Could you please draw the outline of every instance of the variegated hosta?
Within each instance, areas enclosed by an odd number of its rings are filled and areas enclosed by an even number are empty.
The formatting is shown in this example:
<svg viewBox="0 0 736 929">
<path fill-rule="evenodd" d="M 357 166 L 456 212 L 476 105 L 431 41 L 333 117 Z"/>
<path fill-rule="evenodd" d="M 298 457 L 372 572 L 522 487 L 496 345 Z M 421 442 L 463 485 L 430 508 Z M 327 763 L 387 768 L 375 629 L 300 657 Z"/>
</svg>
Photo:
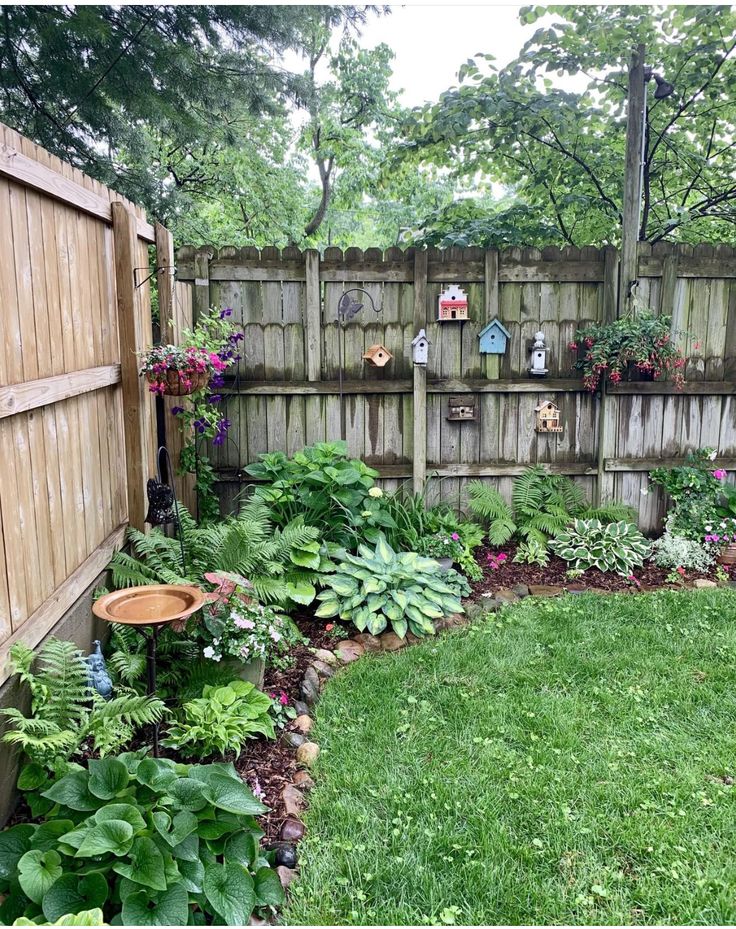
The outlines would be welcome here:
<svg viewBox="0 0 736 929">
<path fill-rule="evenodd" d="M 570 563 L 574 570 L 586 570 L 594 567 L 603 572 L 613 571 L 627 577 L 635 567 L 640 567 L 651 552 L 651 543 L 647 541 L 635 525 L 622 521 L 603 525 L 598 519 L 582 520 L 573 520 L 572 525 L 552 539 L 548 545 L 554 553 Z"/>
<path fill-rule="evenodd" d="M 336 572 L 322 575 L 319 581 L 325 589 L 316 598 L 322 602 L 316 611 L 318 617 L 339 617 L 353 622 L 360 631 L 366 630 L 375 635 L 383 631 L 389 624 L 397 635 L 403 638 L 409 630 L 418 637 L 435 632 L 432 620 L 463 611 L 460 596 L 469 594 L 470 589 L 465 578 L 454 571 L 441 572 L 436 561 L 411 553 L 398 553 L 382 538 L 374 550 L 361 544 L 356 555 L 343 552 L 335 558 Z"/>
</svg>

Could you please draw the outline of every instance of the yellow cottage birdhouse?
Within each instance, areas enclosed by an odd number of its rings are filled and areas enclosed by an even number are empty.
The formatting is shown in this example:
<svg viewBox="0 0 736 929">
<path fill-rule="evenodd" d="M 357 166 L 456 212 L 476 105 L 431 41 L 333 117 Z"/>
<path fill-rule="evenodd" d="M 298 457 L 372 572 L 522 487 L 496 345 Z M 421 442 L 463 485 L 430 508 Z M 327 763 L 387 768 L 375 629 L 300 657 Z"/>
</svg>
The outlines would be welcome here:
<svg viewBox="0 0 736 929">
<path fill-rule="evenodd" d="M 376 344 L 369 347 L 363 355 L 363 359 L 373 366 L 382 367 L 386 365 L 393 357 L 393 356 L 385 346 L 381 344 Z"/>
<path fill-rule="evenodd" d="M 549 433 L 560 433 L 563 431 L 560 419 L 560 413 L 559 409 L 555 403 L 551 401 L 544 401 L 534 409 L 537 415 L 536 428 L 536 432 Z"/>
</svg>

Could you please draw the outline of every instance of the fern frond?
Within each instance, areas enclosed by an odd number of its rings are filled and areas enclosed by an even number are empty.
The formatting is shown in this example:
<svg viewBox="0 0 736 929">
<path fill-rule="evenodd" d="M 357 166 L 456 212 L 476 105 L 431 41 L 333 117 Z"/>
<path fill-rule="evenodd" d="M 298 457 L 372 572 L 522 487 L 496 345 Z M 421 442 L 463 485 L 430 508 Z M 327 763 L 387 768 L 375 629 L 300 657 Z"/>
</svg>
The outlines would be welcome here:
<svg viewBox="0 0 736 929">
<path fill-rule="evenodd" d="M 495 488 L 478 480 L 467 483 L 468 505 L 472 512 L 486 520 L 506 519 L 511 520 L 511 510 L 499 491 Z"/>
<path fill-rule="evenodd" d="M 496 519 L 490 525 L 487 534 L 488 539 L 492 546 L 497 546 L 504 545 L 514 534 L 517 528 L 515 523 L 510 519 Z"/>
<path fill-rule="evenodd" d="M 622 521 L 637 524 L 637 516 L 636 512 L 633 508 L 621 503 L 611 502 L 602 505 L 598 507 L 589 507 L 584 510 L 581 518 L 588 519 L 597 519 L 604 524 Z"/>
<path fill-rule="evenodd" d="M 165 703 L 156 697 L 126 694 L 114 698 L 109 701 L 105 701 L 101 698 L 95 698 L 94 714 L 96 723 L 114 720 L 119 720 L 128 726 L 135 728 L 155 723 L 161 720 L 165 711 Z"/>
</svg>

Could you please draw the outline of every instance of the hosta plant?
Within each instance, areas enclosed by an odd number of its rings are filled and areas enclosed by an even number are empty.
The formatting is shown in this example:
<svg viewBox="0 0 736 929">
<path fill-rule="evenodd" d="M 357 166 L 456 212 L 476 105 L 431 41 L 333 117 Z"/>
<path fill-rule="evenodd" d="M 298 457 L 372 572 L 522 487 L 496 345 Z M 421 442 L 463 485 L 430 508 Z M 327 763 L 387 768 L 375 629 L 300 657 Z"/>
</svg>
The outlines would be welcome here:
<svg viewBox="0 0 736 929">
<path fill-rule="evenodd" d="M 569 528 L 559 534 L 549 543 L 549 547 L 560 557 L 567 561 L 576 570 L 586 570 L 594 567 L 603 572 L 613 572 L 628 577 L 636 567 L 640 567 L 651 552 L 651 545 L 633 524 L 622 521 L 605 525 L 596 519 L 581 520 L 576 518 Z"/>
<path fill-rule="evenodd" d="M 513 559 L 513 563 L 534 564 L 544 568 L 549 562 L 549 558 L 546 545 L 535 539 L 532 539 L 519 545 Z"/>
<path fill-rule="evenodd" d="M 216 753 L 224 756 L 227 751 L 239 751 L 246 740 L 261 735 L 275 739 L 274 723 L 270 714 L 271 700 L 251 683 L 243 680 L 235 680 L 222 687 L 204 686 L 201 697 L 185 703 L 169 728 L 165 744 L 178 750 L 186 757 L 195 756 L 205 758 Z"/>
<path fill-rule="evenodd" d="M 452 570 L 440 574 L 436 561 L 421 556 L 416 553 L 398 553 L 382 538 L 374 550 L 362 544 L 355 555 L 343 551 L 335 555 L 335 572 L 323 574 L 320 582 L 326 588 L 318 594 L 320 605 L 315 613 L 319 617 L 338 617 L 352 622 L 361 631 L 367 630 L 376 636 L 389 626 L 402 639 L 408 631 L 418 636 L 434 633 L 433 619 L 464 611 L 459 597 L 471 591 L 463 576 Z"/>
<path fill-rule="evenodd" d="M 254 817 L 267 811 L 242 781 L 232 765 L 219 764 L 186 766 L 166 759 L 142 758 L 140 752 L 90 762 L 87 770 L 78 766 L 53 784 L 39 767 L 28 783 L 53 805 L 43 821 L 16 825 L 0 834 L 0 922 L 6 925 L 21 917 L 39 922 L 53 922 L 65 915 L 100 907 L 107 923 L 129 925 L 179 925 L 213 923 L 235 926 L 247 925 L 253 910 L 278 905 L 284 899 L 280 881 L 259 849 L 261 834 Z"/>
</svg>

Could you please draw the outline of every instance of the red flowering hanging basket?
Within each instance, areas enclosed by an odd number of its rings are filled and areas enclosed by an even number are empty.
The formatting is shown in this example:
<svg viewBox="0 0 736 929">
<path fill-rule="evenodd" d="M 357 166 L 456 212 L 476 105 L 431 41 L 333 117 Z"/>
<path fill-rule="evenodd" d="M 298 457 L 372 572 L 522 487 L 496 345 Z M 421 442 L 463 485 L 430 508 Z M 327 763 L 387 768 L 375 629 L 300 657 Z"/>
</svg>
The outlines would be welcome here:
<svg viewBox="0 0 736 929">
<path fill-rule="evenodd" d="M 150 384 L 163 385 L 163 394 L 171 396 L 183 396 L 188 395 L 207 386 L 211 376 L 209 371 L 196 372 L 192 373 L 180 371 L 174 368 L 168 368 L 163 376 L 146 373 L 146 378 Z"/>
</svg>

